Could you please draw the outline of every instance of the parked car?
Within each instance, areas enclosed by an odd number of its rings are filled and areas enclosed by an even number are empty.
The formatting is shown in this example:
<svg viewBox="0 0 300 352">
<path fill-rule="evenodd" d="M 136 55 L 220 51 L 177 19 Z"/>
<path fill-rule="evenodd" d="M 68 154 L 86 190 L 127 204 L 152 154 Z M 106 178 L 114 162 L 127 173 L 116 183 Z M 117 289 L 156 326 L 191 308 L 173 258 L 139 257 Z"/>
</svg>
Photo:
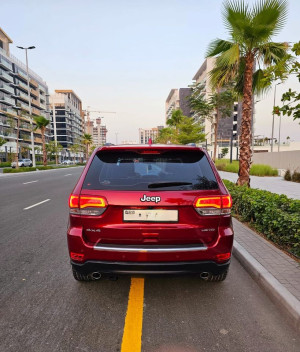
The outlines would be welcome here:
<svg viewBox="0 0 300 352">
<path fill-rule="evenodd" d="M 27 166 L 32 167 L 33 165 L 31 159 L 18 159 L 18 166 L 21 167 L 25 167 Z M 11 167 L 14 168 L 16 167 L 16 163 L 15 161 L 11 163 Z"/>
<path fill-rule="evenodd" d="M 194 146 L 151 145 L 135 146 L 103 146 L 94 151 L 69 198 L 70 219 L 67 234 L 69 251 L 74 278 L 80 281 L 98 280 L 103 275 L 138 274 L 196 274 L 206 281 L 221 281 L 225 279 L 229 268 L 233 242 L 233 232 L 231 218 L 232 200 L 207 152 Z"/>
<path fill-rule="evenodd" d="M 63 160 L 61 164 L 64 165 L 71 165 L 74 163 L 70 160 L 64 160 L 64 162 Z"/>
</svg>

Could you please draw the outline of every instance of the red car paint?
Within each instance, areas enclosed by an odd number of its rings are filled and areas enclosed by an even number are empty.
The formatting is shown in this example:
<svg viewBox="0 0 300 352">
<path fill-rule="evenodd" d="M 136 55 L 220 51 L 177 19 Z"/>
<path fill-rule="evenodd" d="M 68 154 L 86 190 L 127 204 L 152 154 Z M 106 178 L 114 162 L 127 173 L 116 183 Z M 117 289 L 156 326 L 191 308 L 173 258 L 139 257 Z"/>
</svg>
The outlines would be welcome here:
<svg viewBox="0 0 300 352">
<path fill-rule="evenodd" d="M 231 205 L 231 198 L 207 152 L 200 148 L 188 146 L 158 145 L 153 144 L 136 146 L 106 146 L 95 150 L 89 160 L 71 195 L 69 224 L 67 236 L 70 255 L 73 268 L 85 275 L 89 275 L 93 272 L 104 273 L 182 273 L 200 273 L 205 272 L 217 274 L 228 268 L 233 242 L 233 234 L 230 211 Z M 171 155 L 201 155 L 201 159 L 206 158 L 217 185 L 214 189 L 189 189 L 188 185 L 178 186 L 177 190 L 172 190 L 157 188 L 150 188 L 146 190 L 106 189 L 94 189 L 85 179 L 94 159 L 102 155 L 111 155 L 115 156 L 119 153 L 136 153 L 142 157 L 171 153 Z M 129 212 L 132 210 L 137 217 L 138 211 L 149 210 L 174 210 L 178 218 L 171 221 L 125 221 L 125 211 Z M 97 216 L 82 213 L 87 209 L 93 211 L 93 207 L 103 213 Z M 201 215 L 202 208 L 204 212 L 212 205 L 208 211 L 221 212 L 213 215 Z M 170 159 L 175 167 L 181 167 L 183 171 L 188 164 L 175 163 Z M 100 175 L 99 180 L 105 187 L 110 186 L 110 180 L 102 180 Z M 151 175 L 138 175 L 139 179 L 150 179 Z M 200 213 L 195 209 L 196 204 L 201 208 Z M 120 165 L 119 160 L 114 165 Z M 160 163 L 153 164 L 152 168 Z M 129 161 L 124 158 L 124 162 Z"/>
</svg>

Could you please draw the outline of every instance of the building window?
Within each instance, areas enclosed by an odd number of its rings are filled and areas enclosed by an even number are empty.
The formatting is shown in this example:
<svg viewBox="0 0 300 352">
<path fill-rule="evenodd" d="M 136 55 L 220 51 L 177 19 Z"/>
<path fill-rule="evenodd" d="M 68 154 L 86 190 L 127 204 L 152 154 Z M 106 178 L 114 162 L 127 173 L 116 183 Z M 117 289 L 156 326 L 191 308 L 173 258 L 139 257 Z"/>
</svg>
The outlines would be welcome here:
<svg viewBox="0 0 300 352">
<path fill-rule="evenodd" d="M 4 45 L 3 47 L 3 42 L 4 41 L 0 40 L 0 49 L 1 47 L 3 50 Z"/>
</svg>

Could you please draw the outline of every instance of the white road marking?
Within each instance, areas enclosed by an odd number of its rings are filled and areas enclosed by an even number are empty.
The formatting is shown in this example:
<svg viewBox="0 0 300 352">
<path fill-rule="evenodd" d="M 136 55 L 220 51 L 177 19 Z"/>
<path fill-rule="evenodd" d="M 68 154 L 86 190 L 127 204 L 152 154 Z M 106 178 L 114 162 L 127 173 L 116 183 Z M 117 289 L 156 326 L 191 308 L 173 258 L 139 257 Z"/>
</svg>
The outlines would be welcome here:
<svg viewBox="0 0 300 352">
<path fill-rule="evenodd" d="M 69 176 L 73 174 L 67 174 L 63 176 Z"/>
<path fill-rule="evenodd" d="M 22 210 L 27 210 L 39 205 L 44 203 L 50 201 L 50 199 L 46 199 L 46 200 L 40 202 L 25 208 Z"/>
<path fill-rule="evenodd" d="M 33 181 L 25 182 L 23 183 L 24 185 L 27 184 L 38 182 L 38 180 Z"/>
</svg>

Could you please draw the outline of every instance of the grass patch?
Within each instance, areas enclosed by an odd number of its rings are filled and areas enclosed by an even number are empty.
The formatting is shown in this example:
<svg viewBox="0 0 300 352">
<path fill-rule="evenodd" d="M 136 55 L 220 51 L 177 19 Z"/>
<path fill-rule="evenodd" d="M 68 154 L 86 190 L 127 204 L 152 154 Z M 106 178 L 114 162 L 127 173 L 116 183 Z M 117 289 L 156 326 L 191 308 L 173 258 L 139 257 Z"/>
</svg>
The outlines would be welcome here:
<svg viewBox="0 0 300 352">
<path fill-rule="evenodd" d="M 268 165 L 260 164 L 252 164 L 250 171 L 250 175 L 261 176 L 278 176 L 278 170 L 273 168 Z M 230 160 L 226 159 L 219 159 L 221 160 L 216 160 L 215 164 L 218 170 L 223 171 L 229 172 L 238 173 L 239 167 L 239 162 L 237 161 L 233 161 L 230 164 Z"/>
</svg>

